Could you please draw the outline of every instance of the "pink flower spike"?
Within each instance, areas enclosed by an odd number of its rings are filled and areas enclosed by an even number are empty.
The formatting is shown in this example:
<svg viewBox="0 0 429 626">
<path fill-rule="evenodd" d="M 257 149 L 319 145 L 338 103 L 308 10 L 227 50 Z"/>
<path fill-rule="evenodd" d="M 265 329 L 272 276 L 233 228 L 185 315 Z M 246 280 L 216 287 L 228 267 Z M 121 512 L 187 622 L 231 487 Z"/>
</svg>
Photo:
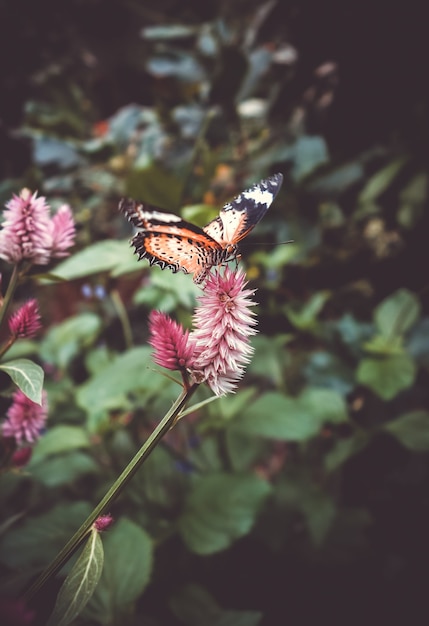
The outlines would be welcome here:
<svg viewBox="0 0 429 626">
<path fill-rule="evenodd" d="M 0 232 L 0 257 L 10 263 L 15 264 L 25 259 L 31 261 L 35 264 L 47 264 L 50 259 L 51 244 L 52 240 L 49 213 L 49 209 L 44 197 L 37 198 L 37 192 L 32 195 L 28 189 L 23 189 L 18 196 L 13 196 L 6 206 L 7 208 L 4 214 L 5 219 Z"/>
<path fill-rule="evenodd" d="M 69 255 L 69 250 L 74 244 L 76 230 L 73 215 L 69 205 L 63 204 L 58 210 L 51 220 L 52 245 L 51 256 L 55 258 L 61 258 Z"/>
<path fill-rule="evenodd" d="M 254 314 L 249 308 L 257 304 L 250 299 L 255 290 L 246 289 L 245 273 L 241 270 L 232 271 L 227 267 L 223 274 L 218 270 L 208 276 L 203 293 L 198 299 L 200 303 L 194 315 L 194 324 L 196 329 L 190 337 L 196 342 L 193 375 L 196 382 L 206 381 L 215 395 L 221 396 L 234 391 L 238 382 L 242 377 L 253 350 L 249 343 L 249 337 L 256 334 Z"/>
<path fill-rule="evenodd" d="M 149 318 L 149 328 L 151 335 L 149 342 L 154 349 L 154 362 L 161 366 L 171 370 L 184 370 L 192 366 L 193 362 L 194 344 L 190 339 L 188 331 L 184 331 L 183 327 L 164 313 L 157 311 L 152 311 Z"/>
<path fill-rule="evenodd" d="M 47 418 L 48 409 L 46 391 L 42 395 L 42 407 L 30 400 L 21 390 L 17 390 L 13 395 L 13 401 L 7 412 L 7 418 L 2 425 L 2 433 L 4 437 L 15 439 L 16 444 L 33 443 L 40 437 L 41 432 L 45 425 Z"/>
<path fill-rule="evenodd" d="M 100 515 L 95 521 L 94 524 L 94 528 L 99 532 L 107 530 L 112 524 L 113 522 L 113 516 L 110 514 Z"/>
<path fill-rule="evenodd" d="M 27 302 L 9 318 L 9 329 L 12 335 L 16 338 L 33 338 L 42 327 L 40 320 L 40 314 L 38 308 L 37 300 L 33 299 Z"/>
</svg>

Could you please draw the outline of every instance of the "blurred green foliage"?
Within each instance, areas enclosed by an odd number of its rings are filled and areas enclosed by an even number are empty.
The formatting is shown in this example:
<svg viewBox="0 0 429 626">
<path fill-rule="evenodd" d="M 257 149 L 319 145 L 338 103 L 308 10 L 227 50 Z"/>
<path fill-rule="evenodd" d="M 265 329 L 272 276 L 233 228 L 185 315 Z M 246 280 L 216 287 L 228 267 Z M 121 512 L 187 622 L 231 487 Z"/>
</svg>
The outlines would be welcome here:
<svg viewBox="0 0 429 626">
<path fill-rule="evenodd" d="M 9 159 L 2 156 L 1 200 L 25 185 L 47 195 L 52 205 L 71 204 L 79 229 L 75 254 L 18 294 L 24 300 L 29 289 L 40 301 L 44 325 L 42 338 L 13 347 L 16 362 L 29 356 L 45 369 L 50 412 L 47 432 L 35 446 L 31 462 L 23 469 L 0 477 L 1 512 L 0 565 L 5 596 L 21 590 L 55 555 L 121 471 L 178 394 L 178 386 L 154 368 L 147 343 L 147 317 L 153 308 L 165 310 L 189 327 L 197 290 L 191 278 L 139 264 L 128 244 L 129 227 L 116 208 L 124 194 L 182 213 L 182 217 L 204 225 L 225 201 L 271 172 L 282 171 L 286 181 L 274 205 L 241 250 L 251 287 L 257 288 L 259 335 L 254 339 L 255 354 L 237 394 L 220 399 L 186 416 L 155 451 L 111 511 L 116 524 L 102 536 L 104 566 L 98 587 L 75 624 L 271 625 L 308 623 L 315 618 L 349 624 L 369 619 L 370 605 L 381 622 L 405 615 L 411 620 L 424 598 L 419 581 L 428 564 L 429 330 L 427 278 L 428 186 L 427 154 L 421 149 L 428 117 L 420 92 L 407 94 L 421 114 L 398 120 L 374 134 L 358 106 L 353 110 L 358 128 L 350 129 L 351 150 L 343 126 L 332 136 L 333 112 L 349 120 L 352 116 L 342 84 L 351 85 L 349 56 L 339 77 L 335 56 L 317 57 L 292 17 L 298 12 L 310 40 L 321 11 L 314 2 L 300 8 L 288 3 L 289 29 L 274 2 L 180 3 L 165 0 L 155 3 L 45 3 L 49 10 L 46 23 L 29 1 L 16 36 L 23 53 L 2 80 L 11 86 L 9 102 L 3 103 L 1 132 L 10 147 Z M 58 586 L 53 583 L 37 606 L 43 622 L 53 607 Z M 5 412 L 10 390 L 10 378 L 1 380 Z M 198 402 L 210 395 L 200 388 Z M 10 269 L 3 265 L 4 282 Z"/>
</svg>

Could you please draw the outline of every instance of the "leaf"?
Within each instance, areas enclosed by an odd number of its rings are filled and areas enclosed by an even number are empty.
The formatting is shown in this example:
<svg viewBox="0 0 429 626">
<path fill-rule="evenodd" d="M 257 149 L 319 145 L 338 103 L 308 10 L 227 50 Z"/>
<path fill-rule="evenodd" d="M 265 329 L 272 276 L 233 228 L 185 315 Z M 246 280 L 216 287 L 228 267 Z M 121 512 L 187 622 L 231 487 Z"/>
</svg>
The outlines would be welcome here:
<svg viewBox="0 0 429 626">
<path fill-rule="evenodd" d="M 246 535 L 251 529 L 261 506 L 270 491 L 270 485 L 253 475 L 229 475 L 222 472 L 201 477 L 190 494 L 186 502 L 184 511 L 179 521 L 179 528 L 182 538 L 192 552 L 202 555 L 212 554 L 227 548 L 237 539 Z"/>
<path fill-rule="evenodd" d="M 53 612 L 48 621 L 47 626 L 65 626 L 73 621 L 82 611 L 93 594 L 102 573 L 104 557 L 103 545 L 98 531 L 92 528 L 91 533 L 81 554 L 65 580 L 58 594 Z"/>
<path fill-rule="evenodd" d="M 174 211 L 178 209 L 182 195 L 183 187 L 183 180 L 176 175 L 171 173 L 164 167 L 153 162 L 145 167 L 134 168 L 129 174 L 126 183 L 126 192 L 130 197 L 139 199 L 164 209 Z"/>
<path fill-rule="evenodd" d="M 105 240 L 90 245 L 81 251 L 74 254 L 63 262 L 56 266 L 54 274 L 62 279 L 72 280 L 88 276 L 102 272 L 119 271 L 120 266 L 128 263 L 132 263 L 133 259 L 133 253 L 128 241 Z"/>
<path fill-rule="evenodd" d="M 301 330 L 310 331 L 314 330 L 317 325 L 317 317 L 323 308 L 326 302 L 329 298 L 331 294 L 327 291 L 321 291 L 314 294 L 308 301 L 304 303 L 298 308 L 290 304 L 284 306 L 284 310 L 290 322 L 297 328 Z"/>
<path fill-rule="evenodd" d="M 408 159 L 402 156 L 401 158 L 397 159 L 375 173 L 369 180 L 364 187 L 359 196 L 359 204 L 373 203 L 391 184 L 406 163 Z"/>
<path fill-rule="evenodd" d="M 195 584 L 187 584 L 174 594 L 170 601 L 171 610 L 178 619 L 187 626 L 224 626 L 257 626 L 260 622 L 262 618 L 262 613 L 255 611 L 231 611 L 222 609 L 207 590 L 200 586 Z"/>
<path fill-rule="evenodd" d="M 87 448 L 91 445 L 88 434 L 82 427 L 67 425 L 60 425 L 51 427 L 37 443 L 33 450 L 32 461 L 39 460 L 50 455 L 61 453 L 80 448 Z"/>
<path fill-rule="evenodd" d="M 421 410 L 406 413 L 384 426 L 384 429 L 397 439 L 402 445 L 411 450 L 418 452 L 424 452 L 429 450 L 429 412 Z"/>
<path fill-rule="evenodd" d="M 18 387 L 29 399 L 41 406 L 44 375 L 43 369 L 38 365 L 27 359 L 16 359 L 0 365 L 0 369 L 7 373 L 13 381 Z"/>
<path fill-rule="evenodd" d="M 70 485 L 83 476 L 87 476 L 98 472 L 99 468 L 93 459 L 86 454 L 79 452 L 73 452 L 64 454 L 60 456 L 51 457 L 35 462 L 33 457 L 27 468 L 32 477 L 48 487 L 57 487 L 63 485 Z"/>
<path fill-rule="evenodd" d="M 288 397 L 276 392 L 269 392 L 262 395 L 250 405 L 247 411 L 232 423 L 232 427 L 250 435 L 289 441 L 305 441 L 316 435 L 320 430 L 324 423 L 329 422 L 337 423 L 347 420 L 347 411 L 343 398 L 337 392 L 328 389 L 308 388 L 298 398 Z"/>
<path fill-rule="evenodd" d="M 121 618 L 142 593 L 149 582 L 152 569 L 153 555 L 152 540 L 142 528 L 127 518 L 123 518 L 105 535 L 104 546 L 104 565 L 102 574 L 98 585 L 84 612 L 85 617 L 102 624 L 124 623 Z"/>
<path fill-rule="evenodd" d="M 145 346 L 131 349 L 115 358 L 109 365 L 98 372 L 85 383 L 78 388 L 76 397 L 78 405 L 89 413 L 99 412 L 108 409 L 120 408 L 127 404 L 127 394 L 131 392 L 144 392 L 146 399 L 155 397 L 165 385 L 165 379 L 151 368 L 151 349 Z"/>
<path fill-rule="evenodd" d="M 421 312 L 421 305 L 419 300 L 415 294 L 406 289 L 399 289 L 388 298 L 382 301 L 375 310 L 374 315 L 374 320 L 377 327 L 384 337 L 395 337 L 395 335 L 401 335 L 405 333 L 416 323 L 420 316 Z"/>
<path fill-rule="evenodd" d="M 41 346 L 41 355 L 44 360 L 57 366 L 64 369 L 68 366 L 71 361 L 85 349 L 92 345 L 101 330 L 101 320 L 99 316 L 93 313 L 88 312 L 68 318 L 60 324 L 52 327 L 47 334 L 44 339 Z"/>
<path fill-rule="evenodd" d="M 347 438 L 337 440 L 333 448 L 326 454 L 324 465 L 327 472 L 335 471 L 337 469 L 350 458 L 361 451 L 369 442 L 370 440 L 367 434 L 359 431 Z"/>
<path fill-rule="evenodd" d="M 294 180 L 298 182 L 322 165 L 329 161 L 329 153 L 327 145 L 323 137 L 319 136 L 302 135 L 297 140 L 293 147 L 293 166 L 291 170 L 291 175 Z"/>
<path fill-rule="evenodd" d="M 18 526 L 7 533 L 0 541 L 0 561 L 12 568 L 43 568 L 51 561 L 80 526 L 91 511 L 91 506 L 86 502 L 76 502 L 72 504 L 63 502 L 48 512 L 37 516 L 29 516 Z"/>
<path fill-rule="evenodd" d="M 275 488 L 275 499 L 283 508 L 295 510 L 300 512 L 304 518 L 309 533 L 314 545 L 319 546 L 322 544 L 333 523 L 336 513 L 336 508 L 333 500 L 329 493 L 321 489 L 320 486 L 309 480 L 308 476 L 296 474 L 298 475 L 286 476 L 280 479 Z"/>
<path fill-rule="evenodd" d="M 416 367 L 414 362 L 407 354 L 395 355 L 382 358 L 374 358 L 370 357 L 362 359 L 358 367 L 356 374 L 356 378 L 359 383 L 368 387 L 381 398 L 385 400 L 390 400 L 396 396 L 399 392 L 410 387 L 414 382 L 416 374 Z"/>
</svg>

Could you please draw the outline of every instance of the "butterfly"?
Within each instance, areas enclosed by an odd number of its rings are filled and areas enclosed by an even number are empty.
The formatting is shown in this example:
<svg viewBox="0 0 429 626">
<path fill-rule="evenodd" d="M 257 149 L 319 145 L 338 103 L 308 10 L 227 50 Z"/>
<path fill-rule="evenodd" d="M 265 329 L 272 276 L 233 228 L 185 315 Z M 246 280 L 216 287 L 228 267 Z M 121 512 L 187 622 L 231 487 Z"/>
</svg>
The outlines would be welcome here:
<svg viewBox="0 0 429 626">
<path fill-rule="evenodd" d="M 135 227 L 141 229 L 131 240 L 139 259 L 146 258 L 151 265 L 158 265 L 163 269 L 168 268 L 175 273 L 181 270 L 186 273 L 191 273 L 196 284 L 202 283 L 212 267 L 235 259 L 238 254 L 238 242 L 245 238 L 263 217 L 279 191 L 283 180 L 282 174 L 278 173 L 263 180 L 244 191 L 231 201 L 224 205 L 217 217 L 202 228 L 184 220 L 176 214 L 165 212 L 150 204 L 139 203 L 131 199 L 121 199 L 119 209 Z"/>
</svg>

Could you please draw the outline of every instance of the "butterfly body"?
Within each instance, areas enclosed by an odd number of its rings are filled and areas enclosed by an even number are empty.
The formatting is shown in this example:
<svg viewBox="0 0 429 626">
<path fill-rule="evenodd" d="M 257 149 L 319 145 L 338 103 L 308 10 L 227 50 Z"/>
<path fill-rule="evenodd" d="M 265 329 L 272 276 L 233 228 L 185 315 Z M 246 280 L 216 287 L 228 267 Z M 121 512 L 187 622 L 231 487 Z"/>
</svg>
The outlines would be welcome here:
<svg viewBox="0 0 429 626">
<path fill-rule="evenodd" d="M 184 220 L 179 216 L 172 213 L 164 212 L 151 205 L 126 199 L 121 200 L 119 208 L 136 227 L 140 229 L 131 241 L 139 258 L 147 258 L 151 266 L 157 264 L 163 269 L 168 268 L 175 273 L 180 270 L 194 274 L 194 282 L 198 284 L 203 282 L 211 268 L 236 258 L 238 254 L 238 242 L 246 236 L 263 217 L 280 189 L 283 178 L 281 174 L 276 174 L 244 191 L 221 209 L 219 216 L 202 228 Z"/>
</svg>

